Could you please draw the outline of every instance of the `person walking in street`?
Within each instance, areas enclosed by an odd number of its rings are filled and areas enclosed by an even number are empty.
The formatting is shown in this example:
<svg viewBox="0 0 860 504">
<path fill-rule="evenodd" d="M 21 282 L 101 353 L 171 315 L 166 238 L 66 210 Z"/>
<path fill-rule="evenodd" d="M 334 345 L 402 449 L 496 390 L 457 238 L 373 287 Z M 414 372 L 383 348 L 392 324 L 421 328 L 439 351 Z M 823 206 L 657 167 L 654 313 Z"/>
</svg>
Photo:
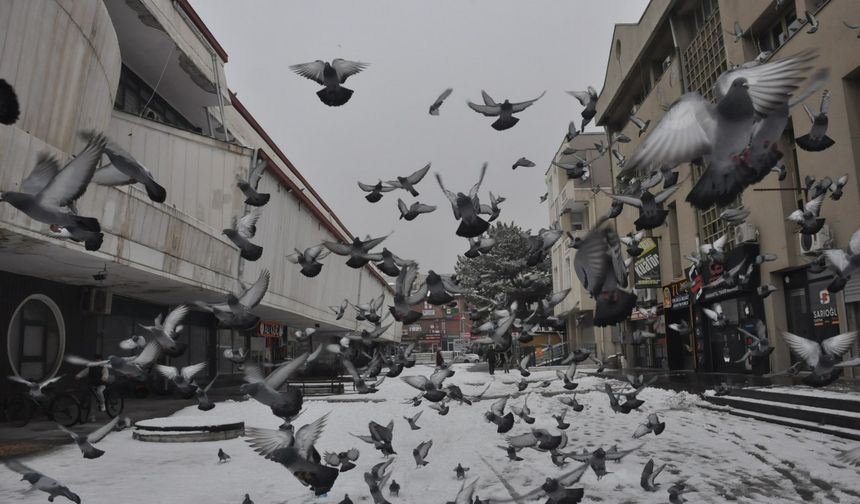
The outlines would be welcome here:
<svg viewBox="0 0 860 504">
<path fill-rule="evenodd" d="M 489 371 L 489 375 L 494 375 L 495 370 L 496 356 L 495 352 L 491 346 L 486 352 L 486 358 L 488 363 Z"/>
<path fill-rule="evenodd" d="M 435 357 L 437 367 L 442 367 L 444 364 L 444 359 L 440 350 L 437 350 Z"/>
</svg>

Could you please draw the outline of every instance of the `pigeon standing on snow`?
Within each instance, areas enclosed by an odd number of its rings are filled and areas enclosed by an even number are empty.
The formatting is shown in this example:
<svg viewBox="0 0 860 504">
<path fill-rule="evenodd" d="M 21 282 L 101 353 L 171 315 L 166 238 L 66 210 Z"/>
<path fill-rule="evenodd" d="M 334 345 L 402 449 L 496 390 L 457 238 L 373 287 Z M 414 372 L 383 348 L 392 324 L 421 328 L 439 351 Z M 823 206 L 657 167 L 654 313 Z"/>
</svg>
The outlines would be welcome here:
<svg viewBox="0 0 860 504">
<path fill-rule="evenodd" d="M 416 467 L 426 466 L 429 462 L 425 460 L 433 443 L 432 440 L 428 440 L 421 443 L 415 448 L 413 450 L 413 456 L 416 463 Z"/>
<path fill-rule="evenodd" d="M 406 204 L 403 200 L 398 198 L 397 203 L 400 214 L 399 218 L 408 221 L 412 221 L 421 214 L 430 213 L 436 210 L 437 206 L 424 204 L 417 201 L 408 206 Z"/>
<path fill-rule="evenodd" d="M 396 481 L 392 479 L 392 481 L 390 485 L 389 486 L 389 494 L 394 497 L 395 497 L 399 496 L 400 486 Z"/>
<path fill-rule="evenodd" d="M 358 185 L 360 189 L 368 193 L 364 198 L 369 202 L 374 203 L 379 201 L 383 197 L 382 193 L 394 191 L 397 188 L 386 185 L 383 185 L 381 180 L 376 184 L 372 185 L 361 183 L 363 182 L 358 181 Z"/>
<path fill-rule="evenodd" d="M 307 277 L 312 278 L 316 276 L 320 273 L 323 266 L 319 261 L 329 255 L 330 251 L 325 249 L 322 244 L 307 248 L 303 252 L 296 248 L 294 253 L 286 256 L 286 259 L 292 263 L 300 265 L 302 274 Z"/>
<path fill-rule="evenodd" d="M 262 256 L 263 248 L 249 241 L 256 235 L 256 224 L 261 215 L 261 211 L 259 207 L 255 207 L 240 218 L 234 217 L 232 227 L 223 230 L 222 233 L 225 235 L 239 248 L 241 257 L 248 261 L 256 261 Z"/>
<path fill-rule="evenodd" d="M 219 463 L 225 463 L 229 461 L 231 457 L 225 452 L 223 451 L 220 447 L 217 454 L 219 459 Z"/>
<path fill-rule="evenodd" d="M 465 474 L 471 469 L 467 467 L 463 467 L 461 463 L 458 463 L 458 464 L 454 469 L 456 476 L 457 480 L 464 480 L 465 478 Z"/>
<path fill-rule="evenodd" d="M 105 136 L 97 135 L 88 142 L 84 150 L 61 169 L 57 160 L 48 155 L 40 154 L 35 167 L 20 185 L 19 192 L 6 191 L 0 193 L 0 202 L 7 202 L 32 219 L 52 226 L 52 231 L 63 232 L 62 236 L 84 243 L 87 250 L 94 251 L 100 249 L 103 239 L 99 222 L 94 218 L 80 216 L 71 211 L 75 203 L 85 192 L 92 179 L 106 143 Z"/>
<path fill-rule="evenodd" d="M 8 459 L 4 463 L 9 469 L 22 475 L 21 481 L 26 481 L 32 485 L 32 489 L 38 490 L 47 493 L 49 501 L 53 502 L 56 497 L 62 496 L 77 504 L 81 504 L 81 500 L 79 496 L 71 491 L 70 489 L 59 482 L 13 459 Z"/>
<path fill-rule="evenodd" d="M 394 180 L 387 181 L 386 183 L 393 188 L 406 190 L 413 196 L 418 196 L 419 192 L 413 187 L 416 185 L 425 177 L 431 166 L 431 163 L 427 163 L 424 167 L 405 177 L 399 176 Z"/>
<path fill-rule="evenodd" d="M 819 112 L 814 114 L 804 103 L 803 107 L 809 118 L 812 125 L 810 132 L 795 139 L 796 144 L 804 150 L 808 151 L 817 152 L 825 150 L 835 144 L 835 141 L 826 135 L 829 120 L 827 115 L 832 97 L 832 93 L 828 90 L 825 90 L 822 95 Z"/>
<path fill-rule="evenodd" d="M 514 170 L 518 167 L 534 167 L 535 163 L 524 157 L 520 157 L 512 166 Z"/>
<path fill-rule="evenodd" d="M 429 114 L 435 116 L 439 116 L 439 110 L 444 101 L 449 97 L 453 90 L 452 88 L 448 88 L 443 91 L 430 107 L 429 110 Z"/>
<path fill-rule="evenodd" d="M 520 120 L 512 115 L 523 111 L 541 98 L 545 93 L 545 91 L 535 99 L 516 103 L 511 103 L 507 98 L 502 104 L 497 104 L 486 92 L 482 90 L 485 105 L 476 104 L 470 101 L 467 102 L 468 106 L 474 111 L 489 117 L 497 117 L 499 118 L 490 125 L 497 131 L 502 131 L 512 127 Z"/>
<path fill-rule="evenodd" d="M 243 501 L 242 504 L 254 504 L 253 500 L 248 496 L 250 495 L 246 493 Z"/>
<path fill-rule="evenodd" d="M 96 448 L 91 444 L 96 443 L 105 437 L 108 433 L 112 432 L 119 421 L 121 417 L 117 416 L 109 422 L 105 424 L 97 429 L 86 435 L 80 435 L 73 432 L 60 425 L 57 428 L 70 435 L 82 453 L 84 458 L 89 459 L 96 459 L 106 453 L 102 450 Z"/>
<path fill-rule="evenodd" d="M 15 123 L 18 119 L 20 115 L 20 107 L 18 99 L 13 87 L 6 81 L 4 79 L 0 79 L 0 124 L 10 125 Z"/>
<path fill-rule="evenodd" d="M 151 172 L 126 151 L 109 139 L 105 138 L 105 145 L 103 153 L 109 158 L 111 164 L 103 166 L 94 173 L 92 180 L 95 184 L 112 187 L 139 183 L 144 186 L 150 200 L 162 204 L 166 199 L 166 190 L 156 182 Z M 92 142 L 100 136 L 94 131 L 84 131 L 79 134 L 86 142 Z"/>
<path fill-rule="evenodd" d="M 300 76 L 307 78 L 325 87 L 316 93 L 321 102 L 329 106 L 340 106 L 348 102 L 353 94 L 354 90 L 341 86 L 349 77 L 358 73 L 365 69 L 370 64 L 335 58 L 331 63 L 318 60 L 308 63 L 292 65 L 289 68 Z"/>
<path fill-rule="evenodd" d="M 644 467 L 640 479 L 640 486 L 645 490 L 649 492 L 655 492 L 659 486 L 659 484 L 655 482 L 656 477 L 666 468 L 666 464 L 662 464 L 655 471 L 653 458 L 649 460 Z"/>
<path fill-rule="evenodd" d="M 581 113 L 582 119 L 580 130 L 584 130 L 585 126 L 589 123 L 596 114 L 596 105 L 598 97 L 596 90 L 592 87 L 588 86 L 586 91 L 567 91 L 568 94 L 576 98 L 584 108 Z"/>
</svg>

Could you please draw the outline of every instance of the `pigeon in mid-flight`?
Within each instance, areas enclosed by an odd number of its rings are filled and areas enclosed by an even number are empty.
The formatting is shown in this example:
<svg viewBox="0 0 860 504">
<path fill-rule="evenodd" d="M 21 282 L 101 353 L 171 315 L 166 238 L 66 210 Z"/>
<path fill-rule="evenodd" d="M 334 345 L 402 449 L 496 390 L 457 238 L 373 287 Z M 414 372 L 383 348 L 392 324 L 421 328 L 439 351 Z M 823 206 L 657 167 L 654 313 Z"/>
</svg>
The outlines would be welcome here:
<svg viewBox="0 0 860 504">
<path fill-rule="evenodd" d="M 358 185 L 360 189 L 368 193 L 365 197 L 366 200 L 372 203 L 378 202 L 383 197 L 383 193 L 392 191 L 396 189 L 395 187 L 384 185 L 380 179 L 376 184 L 372 185 L 363 183 L 358 180 Z"/>
<path fill-rule="evenodd" d="M 289 68 L 299 75 L 325 86 L 316 93 L 321 102 L 329 106 L 341 106 L 348 102 L 353 94 L 354 90 L 341 86 L 349 77 L 358 73 L 365 69 L 370 64 L 336 58 L 329 63 L 318 59 L 314 62 L 292 65 Z"/>
<path fill-rule="evenodd" d="M 637 257 L 642 254 L 643 250 L 639 242 L 644 238 L 645 234 L 644 230 L 640 230 L 637 232 L 631 232 L 626 235 L 619 238 L 621 242 L 626 246 L 626 251 L 630 257 Z"/>
<path fill-rule="evenodd" d="M 64 360 L 70 364 L 89 367 L 87 368 L 106 366 L 115 372 L 136 381 L 142 382 L 147 380 L 149 376 L 148 370 L 154 362 L 158 359 L 162 352 L 162 347 L 157 341 L 150 341 L 144 349 L 137 356 L 123 357 L 109 355 L 107 359 L 100 361 L 93 361 L 73 355 L 67 354 Z"/>
<path fill-rule="evenodd" d="M 286 429 L 265 429 L 246 427 L 246 442 L 253 447 L 255 451 L 267 459 L 281 464 L 291 472 L 303 485 L 307 486 L 318 496 L 328 493 L 332 488 L 339 474 L 338 470 L 321 464 L 321 457 L 314 446 L 321 435 L 324 428 L 328 413 L 313 422 L 303 426 L 296 431 L 292 426 Z"/>
<path fill-rule="evenodd" d="M 356 236 L 350 244 L 344 244 L 336 242 L 324 241 L 323 245 L 335 254 L 343 256 L 350 256 L 346 263 L 350 268 L 360 269 L 371 261 L 380 261 L 382 258 L 380 254 L 376 254 L 370 253 L 371 250 L 382 243 L 388 236 L 388 235 L 376 238 L 372 238 L 369 236 L 362 240 Z"/>
<path fill-rule="evenodd" d="M 827 115 L 832 97 L 832 93 L 828 90 L 825 90 L 822 95 L 819 112 L 814 114 L 804 103 L 803 107 L 807 114 L 812 124 L 810 132 L 796 138 L 795 143 L 802 149 L 808 151 L 817 152 L 825 150 L 835 144 L 835 141 L 826 135 L 829 120 Z"/>
<path fill-rule="evenodd" d="M 393 449 L 392 444 L 394 423 L 392 419 L 387 426 L 383 426 L 373 421 L 369 422 L 368 426 L 370 434 L 369 436 L 351 434 L 355 437 L 372 445 L 384 455 L 392 455 L 396 454 Z"/>
<path fill-rule="evenodd" d="M 480 217 L 481 207 L 478 195 L 479 190 L 487 169 L 487 163 L 484 163 L 481 168 L 478 181 L 474 184 L 467 195 L 461 192 L 455 194 L 445 188 L 440 174 L 436 172 L 435 176 L 441 189 L 450 202 L 455 219 L 460 220 L 460 224 L 456 232 L 457 236 L 471 238 L 479 236 L 485 232 L 489 227 L 489 223 Z"/>
<path fill-rule="evenodd" d="M 640 486 L 645 490 L 649 492 L 655 492 L 659 486 L 659 484 L 655 482 L 656 477 L 666 468 L 666 464 L 664 464 L 655 469 L 653 459 L 649 459 L 649 460 L 644 467 L 640 479 Z"/>
<path fill-rule="evenodd" d="M 723 210 L 719 215 L 719 218 L 731 224 L 739 224 L 745 221 L 746 219 L 751 213 L 750 209 L 736 208 L 731 208 Z"/>
<path fill-rule="evenodd" d="M 581 502 L 584 496 L 584 488 L 569 488 L 576 484 L 580 480 L 587 470 L 589 466 L 588 464 L 583 464 L 555 478 L 547 477 L 541 485 L 533 490 L 521 495 L 517 495 L 507 499 L 492 499 L 492 503 L 517 502 L 531 502 L 537 499 L 548 504 L 576 504 Z M 544 496 L 547 500 L 543 501 Z"/>
<path fill-rule="evenodd" d="M 420 411 L 412 417 L 403 417 L 409 424 L 411 430 L 419 430 L 422 428 L 416 424 L 421 415 L 423 411 Z"/>
<path fill-rule="evenodd" d="M 425 466 L 429 463 L 426 458 L 433 443 L 432 439 L 421 443 L 415 448 L 413 450 L 413 456 L 416 463 L 416 468 L 420 467 Z"/>
<path fill-rule="evenodd" d="M 829 249 L 823 251 L 823 256 L 827 267 L 834 275 L 833 281 L 828 285 L 827 290 L 833 293 L 843 290 L 848 281 L 860 268 L 860 230 L 853 233 L 849 242 L 847 249 Z"/>
<path fill-rule="evenodd" d="M 512 166 L 514 170 L 518 167 L 534 167 L 535 163 L 528 159 L 524 157 L 520 157 Z"/>
<path fill-rule="evenodd" d="M 661 434 L 665 428 L 665 422 L 661 422 L 656 412 L 648 415 L 648 416 L 646 421 L 637 427 L 633 435 L 634 438 L 639 438 L 651 432 L 657 435 Z"/>
<path fill-rule="evenodd" d="M 495 130 L 500 131 L 506 130 L 512 127 L 519 122 L 519 118 L 513 116 L 513 114 L 523 111 L 540 99 L 545 93 L 545 91 L 535 99 L 522 102 L 512 103 L 507 99 L 501 104 L 496 103 L 486 92 L 482 90 L 482 95 L 484 99 L 484 105 L 478 104 L 468 101 L 467 103 L 470 108 L 475 111 L 489 117 L 499 117 L 491 125 Z"/>
<path fill-rule="evenodd" d="M 847 367 L 860 366 L 860 358 L 839 362 L 840 357 L 854 346 L 857 334 L 856 330 L 828 338 L 820 342 L 785 332 L 783 336 L 791 351 L 803 360 L 811 369 L 811 373 L 803 378 L 803 383 L 813 387 L 820 387 L 825 386 L 833 382 L 841 376 L 843 368 Z"/>
<path fill-rule="evenodd" d="M 107 141 L 103 135 L 99 134 L 92 138 L 81 152 L 60 170 L 58 160 L 46 154 L 40 154 L 35 167 L 20 185 L 19 192 L 5 191 L 0 192 L 0 202 L 7 202 L 32 219 L 52 226 L 52 231 L 64 231 L 72 240 L 83 242 L 87 250 L 95 251 L 101 247 L 103 239 L 99 222 L 96 218 L 80 216 L 70 210 L 74 208 L 74 204 L 85 192 L 93 177 Z"/>
<path fill-rule="evenodd" d="M 57 427 L 64 432 L 70 435 L 82 453 L 83 457 L 87 459 L 93 459 L 101 457 L 106 452 L 96 448 L 91 444 L 98 442 L 108 434 L 113 431 L 121 417 L 117 416 L 107 423 L 95 430 L 85 435 L 75 433 L 58 424 Z"/>
<path fill-rule="evenodd" d="M 419 215 L 435 211 L 437 207 L 433 205 L 429 205 L 418 202 L 417 201 L 408 206 L 406 204 L 403 200 L 398 198 L 397 203 L 400 214 L 399 218 L 407 221 L 411 221 L 418 217 Z"/>
<path fill-rule="evenodd" d="M 785 218 L 799 225 L 798 231 L 804 240 L 804 244 L 808 249 L 812 243 L 812 237 L 820 231 L 823 227 L 825 219 L 819 216 L 820 211 L 826 194 L 822 194 L 810 200 L 800 209 L 795 210 Z"/>
<path fill-rule="evenodd" d="M 250 311 L 259 305 L 267 292 L 270 280 L 270 272 L 265 269 L 260 272 L 258 279 L 250 286 L 237 293 L 230 293 L 225 300 L 219 303 L 207 303 L 200 301 L 195 301 L 195 306 L 213 314 L 223 326 L 239 330 L 246 330 L 255 327 L 260 318 Z"/>
<path fill-rule="evenodd" d="M 651 120 L 644 121 L 635 115 L 630 115 L 630 121 L 637 127 L 638 133 L 640 137 L 647 131 L 649 126 L 650 126 Z"/>
<path fill-rule="evenodd" d="M 105 138 L 105 145 L 103 153 L 109 158 L 111 164 L 103 166 L 94 173 L 92 180 L 95 184 L 113 187 L 140 183 L 144 187 L 150 200 L 162 204 L 166 199 L 166 190 L 156 182 L 151 172 L 130 154 L 110 139 Z M 90 142 L 96 139 L 99 135 L 94 131 L 83 131 L 78 134 L 86 141 Z"/>
<path fill-rule="evenodd" d="M 194 394 L 199 387 L 194 380 L 194 376 L 206 368 L 207 362 L 202 360 L 202 362 L 180 368 L 158 364 L 154 366 L 155 370 L 165 378 L 170 381 L 172 387 L 176 389 L 180 395 L 187 396 Z"/>
<path fill-rule="evenodd" d="M 260 159 L 249 173 L 247 181 L 237 174 L 236 178 L 238 187 L 246 198 L 244 203 L 251 206 L 258 207 L 264 206 L 270 199 L 270 194 L 264 193 L 260 193 L 257 191 L 259 184 L 268 162 L 264 159 Z"/>
<path fill-rule="evenodd" d="M 181 335 L 183 327 L 182 322 L 190 310 L 190 306 L 186 305 L 179 305 L 171 310 L 165 318 L 160 312 L 154 321 L 154 325 L 140 325 L 141 328 L 148 331 L 154 336 L 154 340 L 164 351 L 170 355 L 175 356 L 181 355 L 184 351 L 187 345 L 177 341 Z"/>
<path fill-rule="evenodd" d="M 386 248 L 383 248 L 380 254 L 381 258 L 381 261 L 375 264 L 378 269 L 385 274 L 392 277 L 397 277 L 400 272 L 400 268 L 413 263 L 414 261 L 403 259 L 394 254 Z"/>
<path fill-rule="evenodd" d="M 326 463 L 334 467 L 340 466 L 340 472 L 345 472 L 357 467 L 354 463 L 359 457 L 360 453 L 357 449 L 352 448 L 344 452 L 325 452 L 323 456 Z"/>
<path fill-rule="evenodd" d="M 506 405 L 508 397 L 504 396 L 496 401 L 492 404 L 489 411 L 485 412 L 485 419 L 490 422 L 496 425 L 498 433 L 505 433 L 511 430 L 514 424 L 514 417 L 512 412 L 504 413 L 504 409 Z"/>
<path fill-rule="evenodd" d="M 584 130 L 585 126 L 589 123 L 596 114 L 596 105 L 598 97 L 596 90 L 592 87 L 588 86 L 586 91 L 567 91 L 568 94 L 576 98 L 584 108 L 581 113 L 582 119 L 580 130 Z"/>
<path fill-rule="evenodd" d="M 599 480 L 607 474 L 609 474 L 606 470 L 606 461 L 619 461 L 625 456 L 639 449 L 642 445 L 626 450 L 619 450 L 614 446 L 607 450 L 602 448 L 598 448 L 592 452 L 585 451 L 581 453 L 573 453 L 567 454 L 568 457 L 578 461 L 587 463 L 592 469 Z"/>
<path fill-rule="evenodd" d="M 262 255 L 263 247 L 254 244 L 250 241 L 256 234 L 257 229 L 256 224 L 262 213 L 259 207 L 255 207 L 240 218 L 234 217 L 232 227 L 223 230 L 222 233 L 226 236 L 239 248 L 241 257 L 248 261 L 257 261 Z"/>
<path fill-rule="evenodd" d="M 38 382 L 33 382 L 17 375 L 13 375 L 8 377 L 9 380 L 25 385 L 27 388 L 28 397 L 35 402 L 39 404 L 43 404 L 50 400 L 50 397 L 44 393 L 43 389 L 48 386 L 59 381 L 65 375 L 60 375 Z"/>
<path fill-rule="evenodd" d="M 256 365 L 245 365 L 244 372 L 245 383 L 241 385 L 239 390 L 241 394 L 250 396 L 259 402 L 269 407 L 274 415 L 283 419 L 287 425 L 300 414 L 303 404 L 303 394 L 301 388 L 291 386 L 287 382 L 306 362 L 314 360 L 322 348 L 322 345 L 313 355 L 307 352 L 281 365 L 264 378 L 262 372 Z"/>
<path fill-rule="evenodd" d="M 18 119 L 20 115 L 20 107 L 18 99 L 13 87 L 6 81 L 4 79 L 0 79 L 0 124 L 10 125 L 15 123 Z"/>
<path fill-rule="evenodd" d="M 422 397 L 428 401 L 436 403 L 446 398 L 447 394 L 442 388 L 442 384 L 445 379 L 451 375 L 448 369 L 438 369 L 428 378 L 422 375 L 414 375 L 401 377 L 402 380 L 409 385 L 423 392 Z"/>
<path fill-rule="evenodd" d="M 726 29 L 726 33 L 734 37 L 733 42 L 736 43 L 743 38 L 744 34 L 744 30 L 738 21 L 734 21 L 732 32 L 727 30 Z"/>
<path fill-rule="evenodd" d="M 427 163 L 424 167 L 405 177 L 399 176 L 394 180 L 387 181 L 386 183 L 390 186 L 396 189 L 402 189 L 408 191 L 413 196 L 417 197 L 419 193 L 414 186 L 418 184 L 426 175 L 431 167 L 431 163 Z"/>
<path fill-rule="evenodd" d="M 453 90 L 452 88 L 446 88 L 439 96 L 429 108 L 429 114 L 435 116 L 439 116 L 439 110 L 444 101 L 449 97 Z"/>
<path fill-rule="evenodd" d="M 807 10 L 805 13 L 805 18 L 807 25 L 808 23 L 809 28 L 806 33 L 812 34 L 818 31 L 820 24 L 818 20 L 813 13 Z"/>
<path fill-rule="evenodd" d="M 413 285 L 417 279 L 418 273 L 417 264 L 411 263 L 401 269 L 395 284 L 394 305 L 389 308 L 390 313 L 393 315 L 394 319 L 406 325 L 412 324 L 422 316 L 422 313 L 412 309 L 412 306 L 422 301 L 426 296 L 426 285 L 421 285 L 423 286 L 413 293 Z"/>
<path fill-rule="evenodd" d="M 646 190 L 641 193 L 638 197 L 634 196 L 626 195 L 613 194 L 601 189 L 606 194 L 612 199 L 637 208 L 639 209 L 639 217 L 634 222 L 637 230 L 643 230 L 654 229 L 662 225 L 670 211 L 663 209 L 663 203 L 679 189 L 680 185 L 676 185 L 662 191 L 655 195 Z"/>
<path fill-rule="evenodd" d="M 68 487 L 63 485 L 59 482 L 13 459 L 6 459 L 5 464 L 9 469 L 22 475 L 22 481 L 26 481 L 32 485 L 32 489 L 38 490 L 47 493 L 49 501 L 53 502 L 56 497 L 60 496 L 64 497 L 77 504 L 81 504 L 81 500 L 79 496 L 71 491 Z"/>
<path fill-rule="evenodd" d="M 286 259 L 292 263 L 300 265 L 302 275 L 311 278 L 316 277 L 321 271 L 323 264 L 318 261 L 323 259 L 329 255 L 330 250 L 325 249 L 323 245 L 319 244 L 312 247 L 306 248 L 303 252 L 296 248 L 293 254 L 286 255 Z"/>
</svg>

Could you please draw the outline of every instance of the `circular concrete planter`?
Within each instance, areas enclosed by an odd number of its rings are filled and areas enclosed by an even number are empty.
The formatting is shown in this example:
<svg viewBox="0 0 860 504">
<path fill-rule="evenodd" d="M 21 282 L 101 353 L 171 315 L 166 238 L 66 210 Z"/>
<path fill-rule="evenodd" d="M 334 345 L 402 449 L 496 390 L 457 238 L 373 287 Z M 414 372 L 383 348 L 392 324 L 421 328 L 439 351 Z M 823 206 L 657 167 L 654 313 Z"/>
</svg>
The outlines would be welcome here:
<svg viewBox="0 0 860 504">
<path fill-rule="evenodd" d="M 136 430 L 133 434 L 133 439 L 149 442 L 160 442 L 164 443 L 181 442 L 194 442 L 217 441 L 236 438 L 244 435 L 244 422 L 226 418 L 202 416 L 181 416 L 177 417 L 168 417 L 144 420 L 135 423 Z"/>
</svg>

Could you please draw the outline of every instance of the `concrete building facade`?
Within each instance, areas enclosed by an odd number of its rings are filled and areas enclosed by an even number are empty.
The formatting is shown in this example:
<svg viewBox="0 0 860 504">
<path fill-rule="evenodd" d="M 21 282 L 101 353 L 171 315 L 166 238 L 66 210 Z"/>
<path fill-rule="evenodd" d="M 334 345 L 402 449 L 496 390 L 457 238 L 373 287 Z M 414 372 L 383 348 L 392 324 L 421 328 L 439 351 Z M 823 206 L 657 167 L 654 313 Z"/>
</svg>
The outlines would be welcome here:
<svg viewBox="0 0 860 504">
<path fill-rule="evenodd" d="M 351 234 L 229 88 L 223 71 L 228 55 L 185 0 L 13 0 L 0 2 L 0 76 L 17 89 L 22 113 L 16 125 L 0 127 L 0 190 L 16 190 L 35 164 L 38 153 L 47 152 L 65 162 L 85 145 L 77 133 L 83 130 L 102 131 L 146 166 L 168 191 L 165 203 L 152 203 L 140 186 L 110 187 L 91 185 L 77 204 L 80 214 L 99 218 L 105 237 L 100 251 L 88 253 L 80 245 L 46 237 L 46 227 L 6 204 L 0 204 L 0 344 L 8 358 L 0 359 L 0 375 L 20 374 L 31 379 L 42 379 L 59 373 L 64 355 L 119 354 L 118 342 L 136 333 L 138 325 L 178 304 L 197 300 L 214 301 L 255 281 L 264 268 L 272 273 L 268 293 L 255 311 L 265 321 L 252 335 L 219 328 L 213 316 L 194 311 L 183 330 L 190 349 L 173 366 L 206 360 L 210 376 L 237 372 L 221 354 L 224 347 L 250 347 L 257 357 L 278 361 L 294 350 L 285 335 L 302 328 L 353 329 L 359 326 L 348 316 L 338 321 L 327 307 L 348 299 L 357 304 L 385 293 L 387 306 L 392 295 L 390 286 L 375 268 L 350 269 L 339 256 L 329 256 L 319 277 L 306 279 L 284 256 L 295 248 L 303 249 L 324 241 L 351 241 Z M 236 187 L 236 175 L 245 176 L 259 158 L 267 163 L 259 189 L 272 195 L 259 222 L 255 242 L 264 247 L 263 257 L 254 263 L 241 260 L 237 248 L 220 232 L 245 211 L 244 196 Z M 384 337 L 392 341 L 400 340 L 400 324 L 393 324 Z"/>
<path fill-rule="evenodd" d="M 793 107 L 788 125 L 779 144 L 787 174 L 781 182 L 774 173 L 748 189 L 730 206 L 752 210 L 745 224 L 733 227 L 718 218 L 723 207 L 699 211 L 684 200 L 702 168 L 686 164 L 679 166 L 681 188 L 665 204 L 670 213 L 666 224 L 648 233 L 655 239 L 659 256 L 659 285 L 639 290 L 640 308 L 618 329 L 627 361 L 634 365 L 706 371 L 763 373 L 786 368 L 794 361 L 781 335 L 785 330 L 817 341 L 860 326 L 860 278 L 853 278 L 842 292 L 831 295 L 826 288 L 833 275 L 828 271 L 814 273 L 805 268 L 823 248 L 844 248 L 860 224 L 860 190 L 858 184 L 860 153 L 860 54 L 857 50 L 857 33 L 842 24 L 858 18 L 857 3 L 850 0 L 687 0 L 652 0 L 638 23 L 616 25 L 608 58 L 604 85 L 598 101 L 595 123 L 606 130 L 604 140 L 628 159 L 658 123 L 667 108 L 684 93 L 695 91 L 712 100 L 711 86 L 723 71 L 751 60 L 765 50 L 773 60 L 811 50 L 816 52 L 815 68 L 829 68 L 829 75 L 823 87 L 832 93 L 827 134 L 837 143 L 823 152 L 808 152 L 796 146 L 795 138 L 809 132 L 810 122 L 801 106 Z M 699 299 L 687 283 L 690 263 L 683 257 L 727 234 L 732 254 L 750 256 L 759 252 L 777 254 L 777 261 L 763 263 L 746 289 L 715 289 Z M 827 225 L 815 238 L 812 247 L 804 247 L 787 215 L 809 200 L 803 188 L 806 176 L 838 178 L 846 173 L 850 178 L 840 201 L 826 200 L 820 213 Z M 712 306 L 718 302 L 731 319 L 752 330 L 757 319 L 766 322 L 768 340 L 776 348 L 769 358 L 752 364 L 735 362 L 744 352 L 744 338 L 736 331 L 722 331 L 710 326 L 701 309 Z M 618 157 L 610 156 L 613 183 L 616 193 L 647 172 L 627 173 Z M 628 206 L 614 222 L 621 235 L 633 230 L 637 212 Z M 657 333 L 657 338 L 642 345 L 631 346 L 629 334 L 638 327 Z M 685 337 L 666 329 L 668 324 L 686 321 L 694 329 Z M 650 129 L 640 136 L 638 127 L 630 120 L 631 114 L 651 122 Z M 804 17 L 807 10 L 820 21 L 820 28 L 811 34 Z M 755 293 L 755 286 L 771 284 L 777 290 L 763 299 Z M 809 108 L 817 111 L 822 95 L 819 91 L 804 101 Z M 613 133 L 623 133 L 633 140 L 628 143 L 612 143 Z M 731 34 L 737 22 L 744 34 L 737 39 Z M 858 355 L 856 346 L 848 355 Z M 722 272 L 708 272 L 715 278 Z"/>
</svg>

